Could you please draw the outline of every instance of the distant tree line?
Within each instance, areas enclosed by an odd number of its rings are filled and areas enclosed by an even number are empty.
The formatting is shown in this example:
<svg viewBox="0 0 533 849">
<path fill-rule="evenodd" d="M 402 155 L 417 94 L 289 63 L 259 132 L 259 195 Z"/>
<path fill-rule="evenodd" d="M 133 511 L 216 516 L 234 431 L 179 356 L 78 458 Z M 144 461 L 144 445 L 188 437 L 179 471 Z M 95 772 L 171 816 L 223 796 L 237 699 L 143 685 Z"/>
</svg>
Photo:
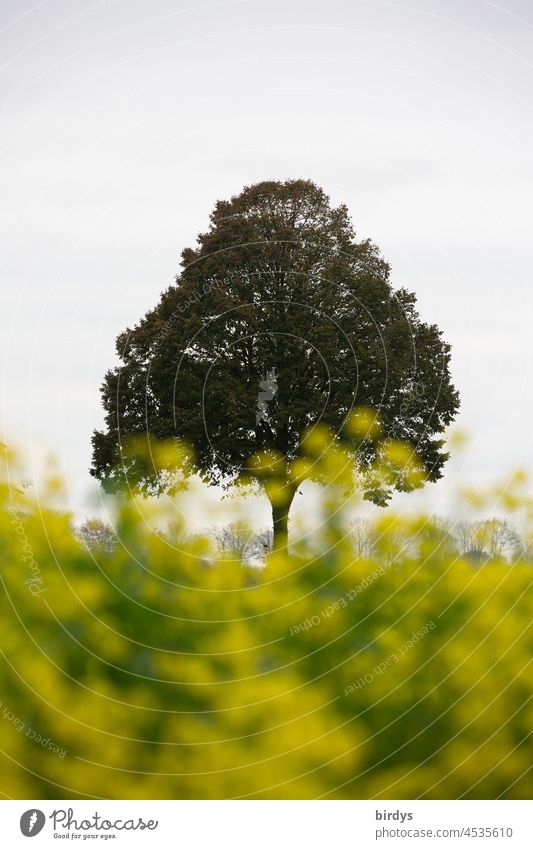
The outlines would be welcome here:
<svg viewBox="0 0 533 849">
<path fill-rule="evenodd" d="M 531 541 L 524 539 L 508 520 L 497 518 L 473 521 L 464 520 L 456 522 L 450 519 L 436 518 L 426 524 L 408 540 L 404 534 L 398 536 L 398 544 L 415 551 L 419 549 L 425 539 L 431 537 L 434 542 L 435 537 L 446 554 L 459 556 L 479 565 L 494 560 L 504 560 L 510 562 L 517 560 L 533 560 Z M 377 558 L 382 553 L 380 547 L 381 540 L 379 526 L 367 519 L 359 518 L 352 523 L 350 531 L 356 555 L 365 558 Z M 387 545 L 391 548 L 391 535 L 387 532 Z"/>
<path fill-rule="evenodd" d="M 533 560 L 533 549 L 530 541 L 523 538 L 513 525 L 506 519 L 493 518 L 484 520 L 455 522 L 449 519 L 435 518 L 410 536 L 406 536 L 405 529 L 396 535 L 388 529 L 386 534 L 381 534 L 379 525 L 366 518 L 357 518 L 349 527 L 349 537 L 356 557 L 392 561 L 399 552 L 406 549 L 418 556 L 425 540 L 437 541 L 443 552 L 450 556 L 462 557 L 475 565 L 482 565 L 493 560 L 512 562 L 516 560 Z M 223 526 L 213 526 L 209 532 L 219 553 L 226 558 L 232 558 L 245 562 L 261 561 L 273 549 L 273 533 L 271 529 L 256 530 L 237 521 Z M 98 519 L 88 519 L 76 529 L 76 534 L 90 550 L 112 552 L 120 542 L 110 524 Z M 173 527 L 166 534 L 173 543 L 178 543 L 183 534 Z"/>
</svg>

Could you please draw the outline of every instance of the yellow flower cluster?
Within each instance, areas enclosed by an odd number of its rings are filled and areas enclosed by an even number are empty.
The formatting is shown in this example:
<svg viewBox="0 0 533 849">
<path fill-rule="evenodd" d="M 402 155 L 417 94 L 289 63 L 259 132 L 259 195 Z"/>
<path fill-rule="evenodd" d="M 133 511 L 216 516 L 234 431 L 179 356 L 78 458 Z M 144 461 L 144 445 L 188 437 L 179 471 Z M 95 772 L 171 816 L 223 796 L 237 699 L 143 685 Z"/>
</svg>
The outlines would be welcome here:
<svg viewBox="0 0 533 849">
<path fill-rule="evenodd" d="M 261 570 L 215 556 L 204 539 L 178 543 L 161 531 L 169 500 L 146 509 L 140 500 L 119 502 L 115 519 L 117 546 L 113 551 L 87 550 L 71 530 L 71 518 L 54 509 L 53 492 L 36 500 L 6 479 L 0 486 L 1 514 L 0 791 L 11 798 L 530 798 L 533 791 L 531 764 L 533 618 L 532 565 L 494 561 L 478 568 L 451 554 L 425 517 L 408 522 L 384 514 L 374 559 L 357 558 L 351 540 L 335 522 L 324 530 L 324 544 L 271 555 Z M 332 480 L 343 474 L 345 457 L 330 456 Z M 410 459 L 393 445 L 388 458 L 398 465 Z M 322 476 L 327 478 L 328 456 L 320 458 Z M 372 427 L 373 422 L 356 421 L 353 428 Z"/>
</svg>

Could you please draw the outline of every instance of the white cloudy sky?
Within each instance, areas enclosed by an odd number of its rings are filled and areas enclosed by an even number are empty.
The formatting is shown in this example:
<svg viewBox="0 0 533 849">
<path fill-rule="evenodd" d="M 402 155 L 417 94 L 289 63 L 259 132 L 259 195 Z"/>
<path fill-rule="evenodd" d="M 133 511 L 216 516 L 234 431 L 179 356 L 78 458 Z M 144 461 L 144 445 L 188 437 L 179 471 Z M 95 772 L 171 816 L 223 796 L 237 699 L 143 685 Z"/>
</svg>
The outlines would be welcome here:
<svg viewBox="0 0 533 849">
<path fill-rule="evenodd" d="M 371 0 L 241 0 L 213 3 L 187 0 L 4 0 L 0 13 L 2 154 L 0 258 L 3 306 L 0 313 L 3 407 L 7 438 L 34 450 L 46 446 L 57 453 L 68 481 L 71 505 L 82 511 L 93 486 L 88 474 L 91 430 L 102 423 L 98 390 L 105 370 L 114 364 L 114 336 L 153 306 L 178 269 L 179 252 L 205 227 L 214 200 L 237 193 L 245 184 L 267 178 L 307 177 L 321 184 L 336 202 L 347 202 L 361 237 L 372 236 L 392 265 L 394 283 L 416 290 L 422 317 L 440 325 L 453 346 L 453 375 L 463 398 L 459 421 L 474 437 L 468 451 L 450 467 L 445 487 L 458 473 L 477 481 L 521 463 L 533 469 L 532 411 L 532 202 L 533 6 L 526 0 L 410 0 L 406 3 Z"/>
</svg>

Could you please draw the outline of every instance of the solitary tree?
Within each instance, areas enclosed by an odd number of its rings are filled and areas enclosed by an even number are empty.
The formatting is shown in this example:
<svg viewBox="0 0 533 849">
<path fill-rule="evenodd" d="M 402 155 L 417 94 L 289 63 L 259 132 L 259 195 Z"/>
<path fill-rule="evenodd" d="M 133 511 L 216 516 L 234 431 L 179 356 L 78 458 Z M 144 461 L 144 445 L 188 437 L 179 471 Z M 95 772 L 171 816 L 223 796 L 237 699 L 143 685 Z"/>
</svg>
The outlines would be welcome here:
<svg viewBox="0 0 533 849">
<path fill-rule="evenodd" d="M 358 241 L 345 205 L 332 207 L 326 194 L 311 181 L 293 180 L 285 182 L 267 181 L 245 188 L 240 195 L 216 204 L 208 231 L 198 236 L 197 245 L 182 252 L 181 271 L 155 307 L 140 322 L 117 337 L 117 352 L 122 364 L 107 373 L 102 388 L 106 428 L 93 434 L 93 473 L 109 491 L 139 485 L 151 492 L 162 491 L 171 484 L 171 463 L 158 461 L 151 447 L 161 440 L 179 440 L 195 448 L 189 466 L 211 484 L 230 485 L 246 472 L 262 484 L 272 504 L 275 547 L 286 546 L 290 504 L 305 475 L 291 475 L 291 463 L 302 454 L 302 433 L 320 423 L 362 462 L 372 459 L 372 441 L 347 436 L 343 427 L 352 410 L 363 405 L 379 413 L 382 439 L 407 440 L 424 465 L 426 479 L 437 480 L 447 457 L 439 436 L 458 410 L 458 396 L 449 375 L 450 349 L 436 325 L 422 322 L 415 308 L 415 296 L 404 289 L 394 290 L 389 281 L 389 267 L 371 240 Z M 276 459 L 277 489 L 265 484 L 265 472 L 248 460 L 256 454 Z M 144 436 L 150 447 L 143 457 L 125 451 L 125 438 Z M 366 496 L 383 503 L 388 495 L 374 487 Z M 396 488 L 408 488 L 407 482 L 399 477 Z"/>
</svg>

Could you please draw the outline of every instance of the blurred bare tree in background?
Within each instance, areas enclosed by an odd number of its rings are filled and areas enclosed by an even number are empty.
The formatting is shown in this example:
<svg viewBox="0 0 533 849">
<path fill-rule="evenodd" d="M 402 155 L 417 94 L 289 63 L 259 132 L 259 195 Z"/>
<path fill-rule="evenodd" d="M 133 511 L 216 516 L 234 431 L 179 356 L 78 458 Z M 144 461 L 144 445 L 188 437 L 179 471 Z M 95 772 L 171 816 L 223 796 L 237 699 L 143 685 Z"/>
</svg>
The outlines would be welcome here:
<svg viewBox="0 0 533 849">
<path fill-rule="evenodd" d="M 83 541 L 89 550 L 95 550 L 99 549 L 107 552 L 111 552 L 116 548 L 118 541 L 114 530 L 111 525 L 100 519 L 88 519 L 77 529 L 77 534 Z"/>
</svg>

